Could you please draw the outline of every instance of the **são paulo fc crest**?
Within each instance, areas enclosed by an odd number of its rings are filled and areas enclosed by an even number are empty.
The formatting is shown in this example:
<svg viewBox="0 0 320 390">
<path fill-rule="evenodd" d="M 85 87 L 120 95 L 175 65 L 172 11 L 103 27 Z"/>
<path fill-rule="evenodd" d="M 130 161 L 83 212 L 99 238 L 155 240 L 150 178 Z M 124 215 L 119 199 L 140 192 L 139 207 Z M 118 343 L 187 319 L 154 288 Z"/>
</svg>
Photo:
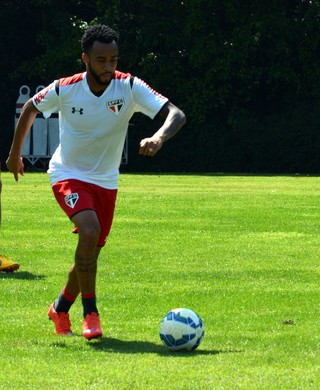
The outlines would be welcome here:
<svg viewBox="0 0 320 390">
<path fill-rule="evenodd" d="M 75 206 L 79 198 L 79 197 L 78 193 L 74 193 L 67 195 L 65 198 L 65 202 L 69 207 L 73 209 Z"/>
<path fill-rule="evenodd" d="M 119 114 L 122 109 L 124 105 L 124 98 L 117 98 L 119 99 L 108 100 L 106 104 L 108 109 L 114 113 L 115 115 L 119 115 Z"/>
</svg>

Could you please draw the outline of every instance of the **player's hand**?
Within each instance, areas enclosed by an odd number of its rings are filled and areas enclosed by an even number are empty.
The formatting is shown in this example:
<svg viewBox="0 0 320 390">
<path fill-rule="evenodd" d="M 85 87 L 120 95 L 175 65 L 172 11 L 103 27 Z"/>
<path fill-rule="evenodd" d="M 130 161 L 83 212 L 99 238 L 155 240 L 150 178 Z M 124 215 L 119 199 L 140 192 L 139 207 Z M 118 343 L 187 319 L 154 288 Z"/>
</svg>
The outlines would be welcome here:
<svg viewBox="0 0 320 390">
<path fill-rule="evenodd" d="M 161 137 L 149 137 L 151 138 L 146 138 L 141 140 L 140 145 L 139 154 L 146 156 L 154 156 L 161 148 L 163 144 L 163 141 Z"/>
<path fill-rule="evenodd" d="M 9 172 L 13 173 L 15 180 L 18 181 L 19 179 L 19 174 L 23 176 L 24 176 L 24 164 L 21 156 L 17 157 L 19 158 L 14 158 L 11 156 L 9 156 L 6 162 L 7 167 L 9 171 Z"/>
</svg>

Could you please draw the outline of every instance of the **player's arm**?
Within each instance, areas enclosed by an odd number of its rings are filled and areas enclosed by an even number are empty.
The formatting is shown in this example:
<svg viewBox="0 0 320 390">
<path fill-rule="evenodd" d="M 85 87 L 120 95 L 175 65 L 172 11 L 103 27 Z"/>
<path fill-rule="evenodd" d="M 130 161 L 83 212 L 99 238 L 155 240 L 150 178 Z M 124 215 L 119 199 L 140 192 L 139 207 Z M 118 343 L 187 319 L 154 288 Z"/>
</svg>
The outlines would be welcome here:
<svg viewBox="0 0 320 390">
<path fill-rule="evenodd" d="M 18 181 L 18 174 L 24 175 L 24 166 L 21 155 L 24 141 L 36 117 L 39 112 L 35 107 L 31 99 L 29 99 L 24 105 L 21 112 L 15 131 L 10 151 L 6 163 L 9 171 L 13 173 L 16 181 Z"/>
<path fill-rule="evenodd" d="M 143 155 L 150 156 L 154 156 L 161 148 L 164 142 L 168 140 L 174 136 L 182 127 L 186 122 L 186 117 L 183 111 L 173 104 L 168 101 L 161 109 L 158 114 L 160 117 L 164 118 L 164 123 L 156 133 L 151 137 L 141 140 L 139 153 Z"/>
</svg>

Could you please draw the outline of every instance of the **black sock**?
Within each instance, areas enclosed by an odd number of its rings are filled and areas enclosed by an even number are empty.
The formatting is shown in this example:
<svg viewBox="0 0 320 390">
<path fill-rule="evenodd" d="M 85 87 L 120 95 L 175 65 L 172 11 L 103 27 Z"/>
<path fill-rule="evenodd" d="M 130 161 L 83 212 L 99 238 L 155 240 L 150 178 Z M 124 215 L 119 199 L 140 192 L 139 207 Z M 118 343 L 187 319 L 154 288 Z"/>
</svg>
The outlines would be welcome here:
<svg viewBox="0 0 320 390">
<path fill-rule="evenodd" d="M 96 304 L 96 296 L 94 295 L 92 296 L 91 294 L 90 296 L 82 295 L 83 312 L 84 318 L 85 318 L 87 314 L 91 314 L 93 312 L 99 314 L 98 311 Z"/>
<path fill-rule="evenodd" d="M 71 295 L 66 289 L 66 287 L 64 287 L 59 296 L 57 300 L 55 300 L 54 304 L 54 308 L 56 311 L 57 312 L 65 312 L 67 313 L 70 309 L 72 305 L 75 301 L 76 300 L 76 296 Z"/>
<path fill-rule="evenodd" d="M 54 308 L 56 312 L 69 312 L 69 311 L 71 307 L 74 302 L 67 300 L 64 296 L 62 292 L 61 292 L 58 298 L 58 299 L 55 300 L 54 304 Z"/>
</svg>

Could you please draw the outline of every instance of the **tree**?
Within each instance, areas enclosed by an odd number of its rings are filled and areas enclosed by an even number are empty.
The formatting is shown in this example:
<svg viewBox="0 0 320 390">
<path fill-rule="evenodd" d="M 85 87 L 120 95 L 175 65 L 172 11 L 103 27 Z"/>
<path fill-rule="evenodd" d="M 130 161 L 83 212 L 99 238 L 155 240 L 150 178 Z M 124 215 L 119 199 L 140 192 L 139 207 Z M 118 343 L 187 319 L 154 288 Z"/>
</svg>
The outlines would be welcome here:
<svg viewBox="0 0 320 390">
<path fill-rule="evenodd" d="M 138 115 L 134 118 L 135 128 L 130 133 L 129 142 L 130 160 L 128 170 L 224 171 L 277 172 L 305 171 L 318 172 L 320 164 L 315 151 L 320 144 L 316 110 L 320 101 L 319 53 L 320 45 L 320 2 L 305 0 L 268 1 L 210 0 L 157 1 L 153 0 L 93 0 L 89 1 L 75 0 L 28 0 L 17 6 L 14 1 L 4 0 L 0 6 L 0 30 L 5 39 L 0 45 L 3 55 L 0 59 L 1 68 L 8 78 L 0 80 L 2 90 L 1 105 L 5 136 L 0 145 L 1 158 L 5 154 L 12 132 L 14 105 L 20 85 L 27 83 L 31 85 L 47 84 L 57 77 L 84 69 L 81 63 L 79 40 L 85 27 L 93 23 L 106 23 L 120 32 L 120 69 L 139 76 L 182 108 L 187 113 L 187 126 L 177 136 L 177 140 L 165 146 L 165 159 L 160 156 L 146 163 L 136 152 L 137 144 L 141 136 L 157 125 Z"/>
</svg>

